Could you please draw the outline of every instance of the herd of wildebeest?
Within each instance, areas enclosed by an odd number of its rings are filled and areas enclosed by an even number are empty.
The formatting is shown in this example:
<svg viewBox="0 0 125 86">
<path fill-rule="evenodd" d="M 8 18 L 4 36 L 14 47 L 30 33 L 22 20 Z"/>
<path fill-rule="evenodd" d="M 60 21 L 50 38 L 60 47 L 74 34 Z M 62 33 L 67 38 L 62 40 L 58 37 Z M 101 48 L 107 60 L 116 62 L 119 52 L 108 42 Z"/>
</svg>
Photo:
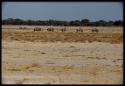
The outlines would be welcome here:
<svg viewBox="0 0 125 86">
<path fill-rule="evenodd" d="M 32 30 L 35 31 L 42 31 L 42 28 L 36 27 Z M 48 31 L 54 32 L 55 29 L 51 27 L 46 29 Z M 92 32 L 98 32 L 100 31 L 96 28 L 91 29 Z M 76 32 L 83 32 L 83 28 L 82 30 L 81 27 L 78 29 L 76 29 Z M 61 32 L 65 32 L 66 30 L 66 26 L 65 28 L 61 28 L 60 30 Z M 19 27 L 19 29 L 27 29 L 27 27 Z"/>
</svg>

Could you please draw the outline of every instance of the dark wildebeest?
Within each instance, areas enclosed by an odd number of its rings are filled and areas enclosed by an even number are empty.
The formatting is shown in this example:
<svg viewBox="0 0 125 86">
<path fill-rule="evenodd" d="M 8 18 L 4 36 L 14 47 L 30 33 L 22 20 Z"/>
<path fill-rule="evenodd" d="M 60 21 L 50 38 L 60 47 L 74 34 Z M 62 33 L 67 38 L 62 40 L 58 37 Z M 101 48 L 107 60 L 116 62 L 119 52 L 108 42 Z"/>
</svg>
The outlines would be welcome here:
<svg viewBox="0 0 125 86">
<path fill-rule="evenodd" d="M 82 30 L 81 27 L 78 29 L 76 29 L 76 32 L 83 32 L 83 28 Z"/>
<path fill-rule="evenodd" d="M 93 30 L 92 28 L 92 32 L 98 32 L 100 31 L 96 28 L 94 28 Z"/>
<path fill-rule="evenodd" d="M 61 31 L 64 32 L 66 31 L 66 28 L 62 28 Z"/>
<path fill-rule="evenodd" d="M 19 27 L 19 29 L 26 29 L 26 27 Z"/>
<path fill-rule="evenodd" d="M 34 27 L 34 31 L 41 31 L 41 28 L 36 27 L 35 29 Z"/>
<path fill-rule="evenodd" d="M 47 28 L 47 31 L 51 31 L 54 32 L 54 28 Z"/>
</svg>

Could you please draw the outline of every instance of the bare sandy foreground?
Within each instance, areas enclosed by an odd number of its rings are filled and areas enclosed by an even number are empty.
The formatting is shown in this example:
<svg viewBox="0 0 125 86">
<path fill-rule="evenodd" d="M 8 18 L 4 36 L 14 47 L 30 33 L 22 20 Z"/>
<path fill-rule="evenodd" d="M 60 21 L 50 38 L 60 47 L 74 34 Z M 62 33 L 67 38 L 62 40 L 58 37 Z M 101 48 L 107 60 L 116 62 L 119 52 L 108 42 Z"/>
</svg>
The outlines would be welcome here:
<svg viewBox="0 0 125 86">
<path fill-rule="evenodd" d="M 118 44 L 113 44 L 101 42 L 83 43 L 77 43 L 73 42 L 68 43 L 68 42 L 63 43 L 59 42 L 54 43 L 52 42 L 37 42 L 17 41 L 12 41 L 2 40 L 2 83 L 5 84 L 57 84 L 122 84 L 123 82 L 123 45 L 122 43 Z"/>
</svg>

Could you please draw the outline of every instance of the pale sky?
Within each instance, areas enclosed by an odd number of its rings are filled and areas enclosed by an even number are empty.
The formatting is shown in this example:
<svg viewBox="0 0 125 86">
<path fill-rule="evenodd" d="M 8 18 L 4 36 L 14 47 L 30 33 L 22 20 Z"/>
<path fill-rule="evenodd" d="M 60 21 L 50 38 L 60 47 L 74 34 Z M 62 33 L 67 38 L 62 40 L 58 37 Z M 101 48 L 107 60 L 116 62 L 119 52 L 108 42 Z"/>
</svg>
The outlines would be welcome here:
<svg viewBox="0 0 125 86">
<path fill-rule="evenodd" d="M 46 20 L 50 19 L 63 20 L 75 20 L 88 19 L 92 21 L 105 20 L 107 21 L 112 20 L 123 20 L 123 4 L 119 2 L 2 2 L 2 19 L 13 18 L 18 18 L 26 20 L 28 19 L 35 20 Z"/>
</svg>

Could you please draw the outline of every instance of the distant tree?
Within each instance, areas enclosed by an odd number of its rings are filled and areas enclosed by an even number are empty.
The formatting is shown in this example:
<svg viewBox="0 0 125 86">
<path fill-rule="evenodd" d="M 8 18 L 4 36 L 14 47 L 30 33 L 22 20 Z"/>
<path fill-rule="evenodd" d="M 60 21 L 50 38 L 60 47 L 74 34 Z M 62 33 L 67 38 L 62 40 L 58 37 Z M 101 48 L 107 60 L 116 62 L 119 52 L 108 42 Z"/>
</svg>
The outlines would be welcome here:
<svg viewBox="0 0 125 86">
<path fill-rule="evenodd" d="M 114 25 L 117 26 L 123 26 L 123 21 L 119 20 L 118 20 L 114 22 Z"/>
<path fill-rule="evenodd" d="M 102 20 L 100 20 L 96 22 L 96 25 L 99 26 L 106 26 L 106 21 Z"/>
<path fill-rule="evenodd" d="M 44 20 L 36 20 L 38 21 L 30 20 L 24 20 L 16 18 L 17 19 L 9 18 L 7 19 L 2 20 L 2 24 L 5 25 L 46 25 L 61 26 L 122 26 L 123 25 L 123 21 L 119 20 L 115 21 L 107 21 L 101 20 L 93 22 L 92 22 L 88 19 L 82 19 L 81 21 L 79 20 L 69 21 L 55 20 L 51 19 L 47 20 L 42 21 Z"/>
<path fill-rule="evenodd" d="M 11 22 L 15 25 L 21 25 L 22 24 L 22 20 L 17 18 L 18 19 L 13 19 L 13 22 Z"/>
<path fill-rule="evenodd" d="M 27 20 L 26 23 L 28 25 L 34 25 L 34 22 L 31 20 Z"/>
<path fill-rule="evenodd" d="M 3 24 L 11 25 L 13 23 L 13 19 L 11 18 L 9 18 L 1 22 L 5 23 Z"/>
<path fill-rule="evenodd" d="M 74 21 L 70 21 L 70 26 L 75 26 L 75 22 Z"/>
<path fill-rule="evenodd" d="M 82 23 L 78 20 L 75 20 L 75 24 L 76 26 L 80 26 L 81 24 Z"/>
<path fill-rule="evenodd" d="M 109 21 L 109 23 L 108 21 L 106 25 L 109 26 L 113 26 L 114 22 L 113 21 Z"/>
<path fill-rule="evenodd" d="M 88 26 L 90 22 L 90 20 L 88 19 L 82 19 L 81 21 L 81 25 L 86 26 Z"/>
</svg>

